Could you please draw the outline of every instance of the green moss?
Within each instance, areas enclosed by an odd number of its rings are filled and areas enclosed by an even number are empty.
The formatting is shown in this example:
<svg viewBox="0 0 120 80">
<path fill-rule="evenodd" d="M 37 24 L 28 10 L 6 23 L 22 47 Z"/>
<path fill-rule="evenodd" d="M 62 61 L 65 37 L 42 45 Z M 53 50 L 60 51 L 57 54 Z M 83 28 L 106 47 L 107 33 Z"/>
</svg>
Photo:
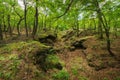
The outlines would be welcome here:
<svg viewBox="0 0 120 80">
<path fill-rule="evenodd" d="M 104 78 L 103 80 L 110 80 L 108 78 Z"/>
<path fill-rule="evenodd" d="M 79 76 L 79 80 L 88 80 L 88 78 L 84 76 Z"/>
<path fill-rule="evenodd" d="M 70 75 L 69 74 L 66 70 L 62 70 L 57 73 L 53 74 L 53 80 L 69 80 Z"/>
<path fill-rule="evenodd" d="M 14 51 L 20 51 L 26 49 L 28 50 L 26 51 L 30 51 L 29 52 L 36 48 L 43 49 L 47 47 L 48 47 L 50 46 L 46 46 L 37 41 L 29 41 L 25 42 L 11 43 L 6 45 L 1 48 L 0 49 L 0 53 L 12 53 Z"/>
<path fill-rule="evenodd" d="M 48 55 L 47 59 L 46 57 L 46 62 L 47 62 L 50 63 L 48 62 L 55 64 L 59 62 L 60 61 L 58 56 L 57 56 L 53 54 L 52 55 Z"/>
<path fill-rule="evenodd" d="M 6 57 L 1 54 L 0 55 L 0 61 L 2 61 L 6 59 Z"/>
<path fill-rule="evenodd" d="M 54 69 L 54 68 L 58 69 L 62 68 L 62 65 L 61 61 L 57 55 L 53 54 L 49 54 L 46 59 L 44 63 L 45 63 L 44 67 L 47 71 L 49 69 Z M 59 66 L 59 67 L 58 68 L 58 66 Z"/>
<path fill-rule="evenodd" d="M 82 65 L 83 59 L 81 57 L 77 57 L 72 60 L 71 61 L 71 65 L 73 66 L 71 66 L 73 70 L 74 70 L 74 69 L 83 71 L 84 69 Z"/>
<path fill-rule="evenodd" d="M 46 46 L 40 43 L 41 42 L 33 41 L 26 41 L 28 42 L 23 42 L 13 43 L 7 44 L 1 47 L 0 50 L 0 55 L 1 53 L 0 58 L 0 78 L 7 80 L 12 80 L 10 79 L 14 80 L 15 78 L 15 77 L 20 70 L 20 66 L 22 61 L 24 61 L 24 59 L 29 59 L 29 56 L 34 53 L 31 51 L 41 50 L 47 48 L 49 48 L 49 46 Z"/>
</svg>

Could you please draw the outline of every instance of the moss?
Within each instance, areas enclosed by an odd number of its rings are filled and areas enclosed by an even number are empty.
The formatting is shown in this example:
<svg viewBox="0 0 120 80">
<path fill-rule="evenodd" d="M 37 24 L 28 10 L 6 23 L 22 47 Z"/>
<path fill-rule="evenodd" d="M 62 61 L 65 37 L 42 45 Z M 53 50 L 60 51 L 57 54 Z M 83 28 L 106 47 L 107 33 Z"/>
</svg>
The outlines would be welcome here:
<svg viewBox="0 0 120 80">
<path fill-rule="evenodd" d="M 57 73 L 53 74 L 53 80 L 69 80 L 70 76 L 68 72 L 66 70 L 62 70 Z"/>
<path fill-rule="evenodd" d="M 8 60 L 6 61 L 1 62 L 2 64 L 2 66 L 0 70 L 1 74 L 0 72 L 0 78 L 2 78 L 6 80 L 10 80 L 15 77 L 19 70 L 19 66 L 21 61 L 19 60 L 15 60 L 17 59 L 13 57 L 9 57 L 8 55 Z M 7 63 L 4 63 L 5 62 Z"/>
<path fill-rule="evenodd" d="M 40 43 L 41 42 L 33 41 L 29 41 L 25 42 L 12 43 L 5 45 L 0 48 L 0 55 L 1 53 L 0 58 L 0 78 L 7 80 L 14 80 L 17 78 L 14 76 L 20 76 L 16 73 L 22 72 L 23 73 L 19 75 L 21 75 L 25 73 L 23 72 L 27 70 L 28 69 L 23 67 L 25 67 L 27 65 L 28 65 L 29 64 L 25 61 L 28 60 L 26 61 L 31 61 L 31 57 L 33 57 L 33 55 L 34 55 L 36 51 L 45 50 L 47 48 L 51 48 L 48 46 L 46 46 Z M 31 69 L 33 68 L 30 68 L 30 71 L 35 71 Z M 24 66 L 21 68 L 20 66 Z M 23 63 L 27 64 L 25 65 Z M 33 67 L 35 65 L 31 66 Z M 34 63 L 30 63 L 32 64 Z M 22 68 L 23 68 L 24 68 L 23 70 Z"/>
<path fill-rule="evenodd" d="M 44 60 L 42 61 L 41 59 L 42 63 L 41 61 L 42 65 L 41 63 L 40 65 L 44 72 L 45 71 L 46 73 L 47 70 L 56 68 L 57 69 L 61 70 L 63 68 L 59 58 L 57 55 L 53 54 L 48 54 L 45 59 L 45 62 Z"/>
<path fill-rule="evenodd" d="M 59 63 L 60 60 L 59 57 L 53 54 L 52 55 L 48 55 L 46 59 L 46 62 L 54 64 Z"/>
<path fill-rule="evenodd" d="M 39 42 L 35 41 L 27 41 L 29 42 L 25 42 L 11 43 L 4 46 L 5 47 L 0 48 L 0 52 L 3 53 L 11 53 L 11 51 L 20 51 L 26 49 L 26 48 L 31 50 L 35 48 L 43 48 L 48 47 L 44 45 Z"/>
<path fill-rule="evenodd" d="M 108 78 L 104 78 L 103 80 L 110 80 Z"/>
<path fill-rule="evenodd" d="M 71 66 L 72 64 L 71 68 L 74 70 L 75 69 L 83 71 L 84 69 L 82 65 L 83 59 L 81 57 L 78 57 L 74 58 L 71 62 Z"/>
<path fill-rule="evenodd" d="M 79 80 L 89 80 L 87 77 L 83 76 L 79 76 Z"/>
</svg>

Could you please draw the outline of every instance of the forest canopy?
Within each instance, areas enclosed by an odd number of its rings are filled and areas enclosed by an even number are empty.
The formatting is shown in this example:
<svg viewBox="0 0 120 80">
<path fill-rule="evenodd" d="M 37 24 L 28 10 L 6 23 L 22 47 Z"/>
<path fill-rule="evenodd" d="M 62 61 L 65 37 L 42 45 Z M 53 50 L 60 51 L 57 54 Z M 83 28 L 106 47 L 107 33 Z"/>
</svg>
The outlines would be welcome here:
<svg viewBox="0 0 120 80">
<path fill-rule="evenodd" d="M 28 33 L 32 33 L 34 35 L 42 29 L 54 29 L 58 28 L 58 30 L 65 30 L 70 28 L 75 29 L 82 28 L 80 29 L 87 28 L 92 28 L 90 29 L 98 28 L 98 24 L 100 24 L 98 19 L 98 15 L 99 11 L 105 16 L 108 26 L 112 28 L 119 27 L 118 25 L 120 25 L 119 23 L 120 1 L 118 0 L 1 0 L 0 3 L 0 20 L 2 32 L 9 31 L 10 34 L 13 35 L 11 34 L 15 31 L 13 30 L 17 30 L 18 35 L 20 35 L 22 30 L 25 28 L 26 34 L 27 37 L 28 35 Z M 98 7 L 97 5 L 98 2 Z M 2 34 L 1 37 L 2 39 Z"/>
</svg>

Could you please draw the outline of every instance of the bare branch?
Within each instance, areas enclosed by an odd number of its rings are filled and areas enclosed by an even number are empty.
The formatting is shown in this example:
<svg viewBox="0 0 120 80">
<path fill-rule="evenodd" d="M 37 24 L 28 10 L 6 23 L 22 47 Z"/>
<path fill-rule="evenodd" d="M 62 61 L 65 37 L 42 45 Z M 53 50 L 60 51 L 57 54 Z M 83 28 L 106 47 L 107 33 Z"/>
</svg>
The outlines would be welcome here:
<svg viewBox="0 0 120 80">
<path fill-rule="evenodd" d="M 71 7 L 74 0 L 70 0 L 70 2 L 67 7 L 64 13 L 63 14 L 56 17 L 55 18 L 59 19 L 60 18 L 66 14 L 70 9 L 70 7 Z"/>
</svg>

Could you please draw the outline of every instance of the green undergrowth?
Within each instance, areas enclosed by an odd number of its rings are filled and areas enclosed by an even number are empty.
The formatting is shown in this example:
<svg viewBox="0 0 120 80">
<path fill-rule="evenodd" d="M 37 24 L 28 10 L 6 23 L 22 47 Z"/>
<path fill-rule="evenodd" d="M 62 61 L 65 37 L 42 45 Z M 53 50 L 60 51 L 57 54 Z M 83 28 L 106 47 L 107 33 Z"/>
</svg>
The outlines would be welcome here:
<svg viewBox="0 0 120 80">
<path fill-rule="evenodd" d="M 21 80 L 25 79 L 32 80 L 63 80 L 69 80 L 69 76 L 68 72 L 63 70 L 62 68 L 64 65 L 64 61 L 63 63 L 55 53 L 53 49 L 49 46 L 43 45 L 42 43 L 35 41 L 25 41 L 27 42 L 10 43 L 0 47 L 0 79 L 7 80 Z M 47 55 L 47 56 L 44 63 L 43 61 L 43 64 L 37 63 L 39 64 L 34 64 L 34 58 L 41 58 L 42 60 L 42 56 L 44 59 L 44 54 Z M 53 74 L 47 74 L 37 65 L 44 65 L 47 71 L 48 70 L 50 69 L 50 71 L 55 69 L 58 72 L 50 72 Z M 39 56 L 40 57 L 35 57 L 35 55 Z"/>
<path fill-rule="evenodd" d="M 18 56 L 17 54 L 9 54 L 5 55 L 7 54 L 3 54 L 1 55 L 0 56 L 0 78 L 2 78 L 6 80 L 10 80 L 14 78 L 14 76 L 16 76 L 18 71 L 19 71 L 20 66 L 19 68 L 19 66 L 21 62 L 21 61 Z"/>
<path fill-rule="evenodd" d="M 28 41 L 26 42 L 25 42 L 11 43 L 7 44 L 0 48 L 0 53 L 15 53 L 12 51 L 20 51 L 25 49 L 29 49 L 27 50 L 32 51 L 32 49 L 39 48 L 44 49 L 42 48 L 48 47 L 36 41 Z"/>
<path fill-rule="evenodd" d="M 68 72 L 66 72 L 68 71 L 64 69 L 58 72 L 53 74 L 53 80 L 69 80 L 70 78 L 70 76 Z"/>
<path fill-rule="evenodd" d="M 36 41 L 28 41 L 26 42 L 10 43 L 0 47 L 0 79 L 7 80 L 17 80 L 15 79 L 21 80 L 21 79 L 26 77 L 26 75 L 25 74 L 30 71 L 31 71 L 29 75 L 31 76 L 35 76 L 34 77 L 33 80 L 34 80 L 34 78 L 41 77 L 41 78 L 45 76 L 36 68 L 36 66 L 32 63 L 31 58 L 32 60 L 31 55 L 32 57 L 36 50 L 37 51 L 43 50 L 50 47 L 48 46 L 46 46 Z M 28 66 L 31 65 L 30 67 Z"/>
<path fill-rule="evenodd" d="M 60 62 L 60 61 L 59 57 L 53 54 L 52 55 L 48 55 L 46 59 L 46 62 L 50 63 L 55 64 L 59 62 Z"/>
</svg>

